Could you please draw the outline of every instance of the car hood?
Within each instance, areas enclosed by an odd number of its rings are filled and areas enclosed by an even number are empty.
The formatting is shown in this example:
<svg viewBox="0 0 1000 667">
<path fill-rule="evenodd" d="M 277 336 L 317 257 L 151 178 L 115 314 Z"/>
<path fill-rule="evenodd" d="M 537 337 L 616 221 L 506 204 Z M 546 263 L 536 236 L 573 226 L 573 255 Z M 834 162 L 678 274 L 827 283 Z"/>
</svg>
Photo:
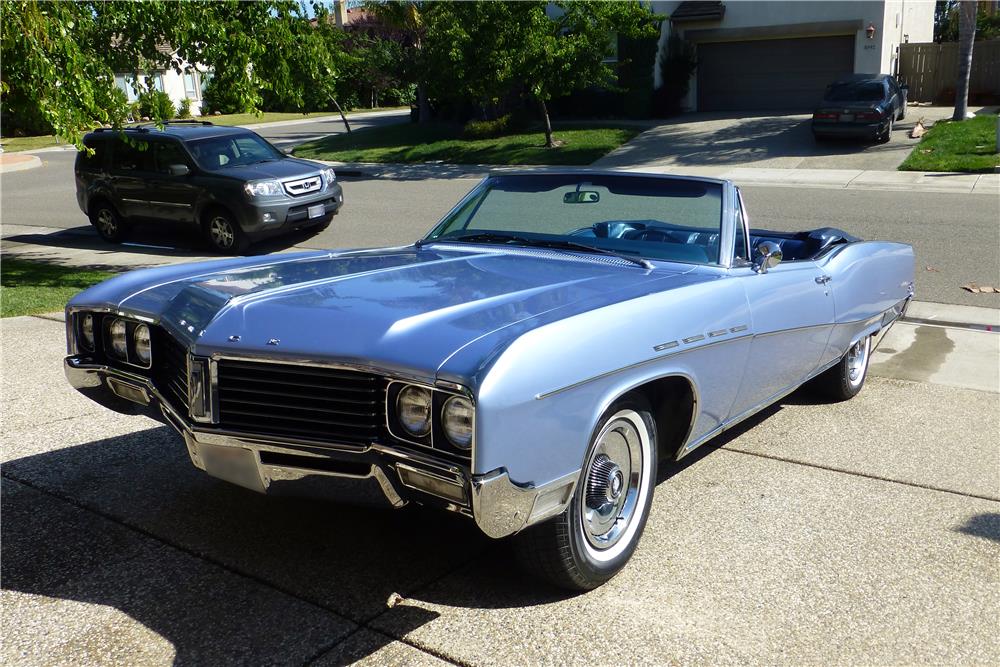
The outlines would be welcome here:
<svg viewBox="0 0 1000 667">
<path fill-rule="evenodd" d="M 442 377 L 471 382 L 507 344 L 526 331 L 557 319 L 678 285 L 710 279 L 708 274 L 683 265 L 661 265 L 651 271 L 610 258 L 543 250 L 478 247 L 434 246 L 331 253 L 315 253 L 240 260 L 205 265 L 146 270 L 115 291 L 115 280 L 126 281 L 131 273 L 82 293 L 71 305 L 85 306 L 100 298 L 121 311 L 156 320 L 200 354 L 295 360 L 328 360 L 432 379 Z M 463 367 L 442 368 L 460 349 Z"/>
<path fill-rule="evenodd" d="M 251 165 L 229 167 L 221 169 L 216 173 L 241 180 L 249 181 L 267 179 L 285 179 L 295 177 L 305 177 L 319 172 L 325 166 L 319 163 L 292 157 L 285 158 Z"/>
</svg>

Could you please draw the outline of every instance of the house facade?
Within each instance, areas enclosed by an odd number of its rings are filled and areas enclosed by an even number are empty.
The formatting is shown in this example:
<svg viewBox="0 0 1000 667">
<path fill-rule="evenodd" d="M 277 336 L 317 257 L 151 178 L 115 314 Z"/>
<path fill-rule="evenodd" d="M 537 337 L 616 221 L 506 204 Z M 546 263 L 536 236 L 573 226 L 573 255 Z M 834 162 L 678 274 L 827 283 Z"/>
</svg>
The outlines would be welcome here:
<svg viewBox="0 0 1000 667">
<path fill-rule="evenodd" d="M 115 74 L 115 85 L 124 92 L 130 103 L 138 100 L 139 95 L 151 85 L 153 89 L 166 93 L 176 110 L 185 98 L 191 100 L 191 112 L 193 116 L 201 115 L 204 90 L 212 75 L 211 70 L 200 65 L 196 67 L 179 57 L 174 49 L 166 44 L 158 44 L 156 48 L 162 54 L 168 56 L 180 67 L 180 71 L 170 68 L 139 73 L 138 78 L 134 72 L 119 72 Z"/>
<path fill-rule="evenodd" d="M 699 63 L 684 105 L 687 110 L 712 111 L 755 110 L 809 110 L 821 97 L 826 85 L 845 73 L 898 73 L 899 44 L 910 42 L 929 42 L 933 40 L 934 0 L 844 1 L 801 1 L 791 2 L 745 0 L 728 2 L 652 1 L 652 11 L 669 16 L 661 32 L 661 46 L 672 31 L 695 46 Z M 662 75 L 658 62 L 655 71 L 655 86 L 661 85 Z"/>
</svg>

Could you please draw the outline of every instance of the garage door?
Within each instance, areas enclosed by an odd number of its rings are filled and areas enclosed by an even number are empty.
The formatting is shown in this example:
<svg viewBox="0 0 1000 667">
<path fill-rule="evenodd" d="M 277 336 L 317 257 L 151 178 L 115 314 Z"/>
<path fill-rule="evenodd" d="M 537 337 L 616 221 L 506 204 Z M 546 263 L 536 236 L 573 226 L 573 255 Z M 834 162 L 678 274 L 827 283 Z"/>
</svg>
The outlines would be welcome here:
<svg viewBox="0 0 1000 667">
<path fill-rule="evenodd" d="M 699 110 L 810 110 L 819 102 L 827 84 L 844 74 L 854 72 L 854 35 L 734 42 L 706 43 L 698 45 L 697 93 Z"/>
</svg>

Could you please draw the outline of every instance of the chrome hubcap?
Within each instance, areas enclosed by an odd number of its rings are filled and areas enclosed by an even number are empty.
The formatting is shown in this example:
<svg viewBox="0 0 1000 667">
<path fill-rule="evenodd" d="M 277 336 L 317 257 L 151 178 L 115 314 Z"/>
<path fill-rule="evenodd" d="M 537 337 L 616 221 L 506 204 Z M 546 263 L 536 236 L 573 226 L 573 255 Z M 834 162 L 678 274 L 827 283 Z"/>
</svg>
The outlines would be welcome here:
<svg viewBox="0 0 1000 667">
<path fill-rule="evenodd" d="M 233 244 L 235 235 L 230 223 L 226 218 L 220 217 L 214 217 L 210 223 L 210 234 L 213 242 L 217 247 L 224 248 L 230 248 Z"/>
<path fill-rule="evenodd" d="M 99 230 L 106 236 L 113 236 L 117 230 L 117 225 L 113 213 L 107 209 L 102 209 L 98 212 L 97 221 Z"/>
<path fill-rule="evenodd" d="M 848 379 L 852 386 L 856 386 L 863 380 L 866 370 L 868 359 L 870 341 L 870 337 L 865 337 L 853 345 L 848 352 L 847 357 L 847 361 Z"/>
<path fill-rule="evenodd" d="M 643 423 L 635 412 L 625 411 L 612 418 L 601 431 L 586 468 L 585 491 L 581 499 L 581 511 L 584 533 L 588 543 L 596 550 L 603 551 L 610 549 L 623 538 L 636 514 L 642 482 L 644 455 L 648 448 L 648 436 L 636 426 Z"/>
</svg>

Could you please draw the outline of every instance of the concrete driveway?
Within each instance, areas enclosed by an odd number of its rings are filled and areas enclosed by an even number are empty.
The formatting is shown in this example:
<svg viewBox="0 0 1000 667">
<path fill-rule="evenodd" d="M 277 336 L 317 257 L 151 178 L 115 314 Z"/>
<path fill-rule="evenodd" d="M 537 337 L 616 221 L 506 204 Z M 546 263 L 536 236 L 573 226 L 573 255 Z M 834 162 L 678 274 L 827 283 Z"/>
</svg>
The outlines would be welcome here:
<svg viewBox="0 0 1000 667">
<path fill-rule="evenodd" d="M 996 664 L 1000 659 L 996 621 L 1000 606 L 1000 487 L 996 435 L 1000 428 L 997 393 L 874 376 L 857 400 L 830 406 L 800 391 L 680 464 L 662 466 L 651 516 L 636 556 L 622 574 L 597 591 L 571 597 L 522 576 L 505 544 L 484 539 L 466 519 L 410 508 L 392 511 L 260 496 L 209 478 L 191 466 L 173 430 L 148 419 L 115 415 L 71 392 L 61 374 L 64 324 L 56 316 L 4 319 L 2 395 L 3 521 L 0 663 L 24 665 L 63 664 L 446 664 Z"/>
<path fill-rule="evenodd" d="M 905 119 L 896 123 L 890 142 L 883 144 L 851 140 L 815 141 L 810 130 L 811 114 L 709 113 L 686 114 L 648 130 L 594 164 L 603 167 L 636 167 L 649 166 L 683 168 L 724 167 L 760 167 L 794 169 L 849 169 L 895 171 L 919 140 L 909 138 L 908 133 L 919 119 L 923 118 L 926 126 L 952 115 L 952 107 L 909 107 Z"/>
</svg>

